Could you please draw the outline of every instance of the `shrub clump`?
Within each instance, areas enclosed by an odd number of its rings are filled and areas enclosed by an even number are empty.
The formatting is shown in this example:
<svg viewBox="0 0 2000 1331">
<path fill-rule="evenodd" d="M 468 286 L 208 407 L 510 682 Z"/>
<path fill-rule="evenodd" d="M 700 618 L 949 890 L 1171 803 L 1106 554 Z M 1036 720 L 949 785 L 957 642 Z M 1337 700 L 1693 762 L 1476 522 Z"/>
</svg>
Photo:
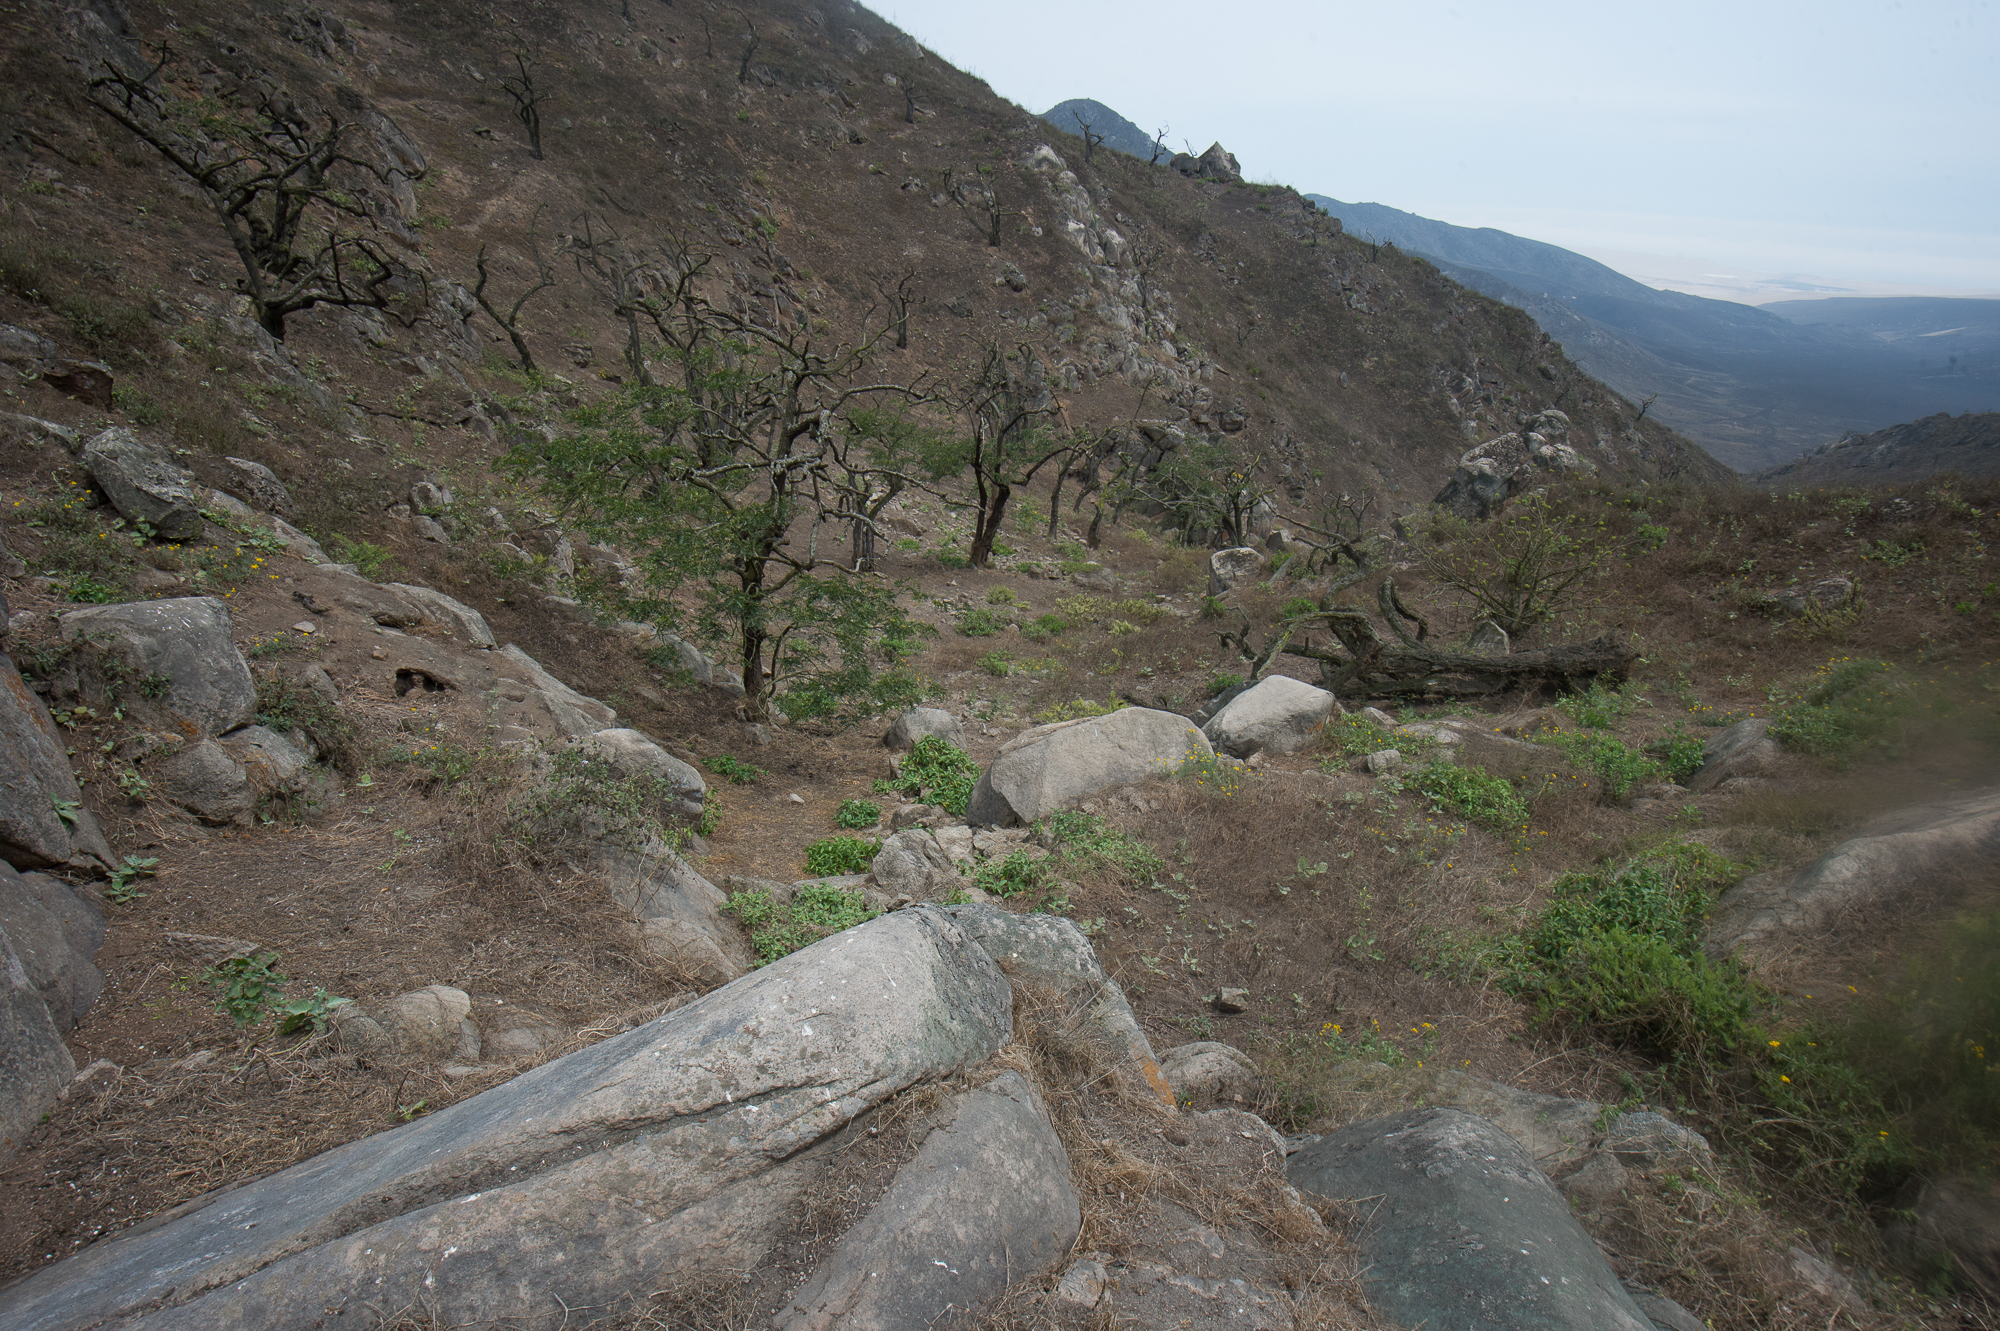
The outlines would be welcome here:
<svg viewBox="0 0 2000 1331">
<path fill-rule="evenodd" d="M 875 788 L 878 792 L 900 794 L 939 805 L 954 815 L 964 816 L 973 787 L 982 771 L 966 751 L 935 735 L 919 738 L 902 764 L 896 777 L 876 781 Z"/>
<path fill-rule="evenodd" d="M 735 916 L 749 935 L 760 967 L 832 934 L 874 918 L 879 912 L 871 910 L 861 894 L 825 884 L 810 884 L 800 887 L 789 902 L 778 903 L 764 890 L 733 893 L 722 908 Z"/>
<path fill-rule="evenodd" d="M 1829 660 L 1806 679 L 1773 685 L 1767 697 L 1780 708 L 1768 732 L 1791 748 L 1847 764 L 1862 747 L 1886 743 L 1909 707 L 1911 686 L 1905 675 L 1887 662 L 1863 658 L 1841 657 Z"/>
<path fill-rule="evenodd" d="M 835 821 L 841 827 L 856 830 L 871 828 L 879 822 L 881 815 L 880 806 L 870 801 L 855 799 L 850 799 L 842 802 L 837 811 Z"/>
<path fill-rule="evenodd" d="M 1477 765 L 1457 765 L 1442 759 L 1433 759 L 1403 777 L 1404 787 L 1421 792 L 1444 810 L 1503 835 L 1518 836 L 1525 830 L 1529 817 L 1527 805 L 1509 781 L 1490 775 Z"/>
<path fill-rule="evenodd" d="M 880 849 L 879 844 L 871 839 L 844 835 L 837 835 L 814 842 L 806 848 L 805 863 L 809 877 L 825 877 L 866 873 Z"/>
</svg>

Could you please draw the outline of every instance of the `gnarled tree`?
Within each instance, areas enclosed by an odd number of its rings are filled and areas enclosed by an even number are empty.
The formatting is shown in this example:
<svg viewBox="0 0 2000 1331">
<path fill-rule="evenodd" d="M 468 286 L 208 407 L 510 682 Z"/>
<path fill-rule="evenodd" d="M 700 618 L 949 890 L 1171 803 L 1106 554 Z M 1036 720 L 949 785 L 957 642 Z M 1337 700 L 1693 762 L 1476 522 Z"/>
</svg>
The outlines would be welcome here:
<svg viewBox="0 0 2000 1331">
<path fill-rule="evenodd" d="M 230 240 L 245 271 L 238 288 L 250 299 L 257 321 L 275 339 L 284 339 L 287 316 L 320 305 L 387 309 L 397 278 L 413 276 L 380 239 L 380 209 L 394 205 L 367 197 L 370 186 L 393 188 L 395 176 L 411 181 L 422 175 L 380 165 L 348 150 L 358 124 L 332 111 L 314 117 L 278 92 L 240 88 L 182 98 L 171 93 L 173 54 L 163 49 L 155 66 L 137 75 L 108 63 L 88 85 L 91 103 L 150 147 L 194 184 Z"/>
</svg>

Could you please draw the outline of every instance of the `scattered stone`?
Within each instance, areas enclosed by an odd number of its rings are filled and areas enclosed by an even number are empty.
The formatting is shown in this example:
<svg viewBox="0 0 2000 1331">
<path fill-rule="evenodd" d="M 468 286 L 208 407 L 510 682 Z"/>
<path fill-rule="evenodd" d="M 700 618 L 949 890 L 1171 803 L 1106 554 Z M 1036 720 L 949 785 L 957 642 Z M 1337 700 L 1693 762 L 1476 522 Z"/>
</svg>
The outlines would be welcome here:
<svg viewBox="0 0 2000 1331">
<path fill-rule="evenodd" d="M 480 613 L 451 597 L 427 587 L 409 584 L 391 583 L 386 587 L 420 609 L 424 621 L 477 648 L 492 649 L 498 645 L 488 623 Z"/>
<path fill-rule="evenodd" d="M 1104 1261 L 1093 1258 L 1073 1262 L 1064 1272 L 1058 1282 L 1055 1292 L 1055 1299 L 1058 1304 L 1082 1311 L 1094 1309 L 1102 1299 L 1107 1286 L 1108 1274 Z"/>
<path fill-rule="evenodd" d="M 1496 514 L 1508 498 L 1565 473 L 1596 470 L 1568 444 L 1569 418 L 1559 410 L 1546 409 L 1529 420 L 1518 433 L 1498 436 L 1472 448 L 1462 455 L 1453 476 L 1432 502 L 1467 520 L 1484 520 Z"/>
<path fill-rule="evenodd" d="M 171 757 L 148 766 L 154 793 L 212 825 L 249 825 L 257 796 L 245 768 L 218 742 L 205 738 L 187 746 Z"/>
<path fill-rule="evenodd" d="M 482 1053 L 478 1027 L 471 1019 L 472 1001 L 464 991 L 442 984 L 429 986 L 381 1003 L 358 1003 L 336 1009 L 329 1023 L 343 1049 L 368 1059 L 393 1059 L 454 1060 L 461 1063 L 477 1063 Z"/>
<path fill-rule="evenodd" d="M 2000 1300 L 2000 1182 L 1989 1176 L 1967 1175 L 1915 1180 L 1893 1198 L 1888 1213 L 1892 1218 L 1882 1231 L 1883 1244 L 1899 1267 L 1919 1281 L 1929 1281 L 1948 1271 L 1979 1290 L 1988 1300 Z"/>
<path fill-rule="evenodd" d="M 294 513 L 294 502 L 289 490 L 267 466 L 249 459 L 226 457 L 221 460 L 223 488 L 242 500 L 264 510 L 288 517 Z"/>
<path fill-rule="evenodd" d="M 1476 626 L 1467 644 L 1467 650 L 1481 655 L 1504 656 L 1511 652 L 1511 639 L 1507 632 L 1495 621 L 1488 618 Z"/>
<path fill-rule="evenodd" d="M 1600 1151 L 1589 1155 L 1582 1166 L 1557 1181 L 1557 1188 L 1571 1199 L 1587 1206 L 1602 1205 L 1616 1199 L 1629 1184 L 1629 1173 L 1614 1154 Z"/>
<path fill-rule="evenodd" d="M 1401 769 L 1404 764 L 1404 757 L 1400 750 L 1392 748 L 1373 752 L 1355 759 L 1353 764 L 1356 770 L 1363 771 L 1370 775 L 1379 776 L 1393 773 Z"/>
<path fill-rule="evenodd" d="M 885 840 L 870 867 L 878 887 L 892 896 L 902 895 L 917 901 L 934 901 L 949 895 L 963 884 L 956 866 L 929 832 L 920 828 L 895 832 Z"/>
<path fill-rule="evenodd" d="M 1225 987 L 1219 990 L 1214 1000 L 1215 1005 L 1219 1011 L 1228 1014 L 1237 1014 L 1246 1011 L 1250 1001 L 1250 994 L 1246 988 L 1234 987 Z"/>
<path fill-rule="evenodd" d="M 1621 1114 L 1606 1133 L 1604 1149 L 1614 1154 L 1619 1163 L 1629 1168 L 1647 1171 L 1713 1170 L 1714 1162 L 1711 1146 L 1703 1135 L 1652 1111 L 1634 1111 Z"/>
<path fill-rule="evenodd" d="M 1313 743 L 1338 704 L 1331 692 L 1285 676 L 1272 674 L 1229 701 L 1202 729 L 1216 750 L 1242 759 L 1265 753 L 1292 753 Z"/>
<path fill-rule="evenodd" d="M 112 427 L 93 438 L 83 450 L 82 464 L 121 516 L 132 522 L 145 522 L 164 540 L 181 541 L 199 538 L 204 526 L 191 475 L 162 451 L 144 442 L 124 427 Z"/>
<path fill-rule="evenodd" d="M 1793 1276 L 1822 1298 L 1857 1312 L 1867 1311 L 1868 1305 L 1849 1279 L 1830 1265 L 1802 1248 L 1795 1246 L 1788 1249 L 1788 1265 Z"/>
<path fill-rule="evenodd" d="M 1365 1120 L 1328 1135 L 1289 1157 L 1287 1176 L 1303 1191 L 1333 1198 L 1381 1198 L 1351 1240 L 1363 1265 L 1363 1285 L 1373 1310 L 1403 1325 L 1449 1327 L 1480 1325 L 1545 1328 L 1549 1331 L 1653 1331 L 1592 1241 L 1570 1214 L 1569 1206 L 1513 1138 L 1486 1121 L 1452 1108 L 1429 1108 Z"/>
<path fill-rule="evenodd" d="M 1252 547 L 1237 547 L 1216 551 L 1210 555 L 1209 595 L 1219 596 L 1255 581 L 1261 573 L 1264 565 L 1264 555 Z"/>
<path fill-rule="evenodd" d="M 1132 706 L 1106 715 L 1036 727 L 1007 743 L 977 783 L 968 804 L 967 822 L 1002 827 L 1028 823 L 1108 787 L 1173 774 L 1188 760 L 1214 760 L 1214 749 L 1204 734 L 1179 715 Z"/>
<path fill-rule="evenodd" d="M 1703 745 L 1703 765 L 1687 780 L 1687 789 L 1694 793 L 1705 793 L 1730 780 L 1746 777 L 1764 776 L 1773 771 L 1783 756 L 1782 746 L 1767 733 L 1771 723 L 1768 718 L 1749 718 L 1725 728 L 1709 738 Z"/>
<path fill-rule="evenodd" d="M 965 736 L 959 722 L 948 712 L 941 709 L 919 707 L 907 710 L 892 722 L 883 738 L 884 746 L 894 751 L 911 749 L 919 738 L 935 736 L 959 748 L 965 748 Z"/>
<path fill-rule="evenodd" d="M 1255 1097 L 1258 1081 L 1256 1069 L 1247 1056 L 1229 1045 L 1218 1042 L 1205 1041 L 1179 1046 L 1159 1055 L 1160 1068 L 1178 1104 L 1206 1109 L 1221 1101 L 1243 1102 Z"/>
</svg>

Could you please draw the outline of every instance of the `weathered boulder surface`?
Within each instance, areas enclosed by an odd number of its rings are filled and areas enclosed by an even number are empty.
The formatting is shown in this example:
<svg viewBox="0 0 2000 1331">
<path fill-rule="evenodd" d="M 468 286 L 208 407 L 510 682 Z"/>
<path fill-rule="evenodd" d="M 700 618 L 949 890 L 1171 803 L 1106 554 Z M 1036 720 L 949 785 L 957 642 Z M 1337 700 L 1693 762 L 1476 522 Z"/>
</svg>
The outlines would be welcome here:
<svg viewBox="0 0 2000 1331">
<path fill-rule="evenodd" d="M 147 767 L 157 794 L 192 813 L 205 822 L 216 825 L 248 824 L 259 794 L 245 769 L 220 742 L 203 738 L 167 758 Z"/>
<path fill-rule="evenodd" d="M 1215 551 L 1210 555 L 1209 595 L 1220 595 L 1255 581 L 1264 569 L 1264 558 L 1261 552 L 1251 547 L 1238 547 Z"/>
<path fill-rule="evenodd" d="M 639 924 L 649 950 L 704 985 L 722 984 L 741 975 L 750 967 L 752 957 L 740 931 L 720 913 L 728 897 L 664 843 L 652 837 L 631 845 L 608 836 L 590 845 L 590 862 L 615 901 L 630 911 Z"/>
<path fill-rule="evenodd" d="M 1767 733 L 1771 723 L 1768 718 L 1747 718 L 1722 729 L 1703 743 L 1703 765 L 1687 779 L 1686 786 L 1693 793 L 1705 793 L 1732 779 L 1765 775 L 1774 769 L 1783 756 L 1782 745 Z"/>
<path fill-rule="evenodd" d="M 1215 751 L 1206 736 L 1181 715 L 1144 708 L 1127 708 L 1101 716 L 1035 727 L 1006 744 L 976 785 L 968 803 L 967 822 L 1004 827 L 1034 820 L 1107 787 L 1172 774 L 1189 758 L 1212 759 Z"/>
<path fill-rule="evenodd" d="M 558 727 L 571 737 L 580 737 L 613 726 L 617 718 L 614 710 L 604 703 L 576 692 L 556 678 L 518 646 L 510 644 L 498 652 L 526 674 L 533 687 L 543 695 L 543 702 Z"/>
<path fill-rule="evenodd" d="M 439 1059 L 451 1056 L 466 1064 L 477 1061 L 481 1053 L 480 1029 L 473 1020 L 471 998 L 461 990 L 438 983 L 379 1003 L 366 1003 L 338 1008 L 329 1022 L 342 1046 L 353 1053 L 380 1059 L 401 1057 Z"/>
<path fill-rule="evenodd" d="M 128 521 L 148 523 L 160 537 L 169 540 L 190 540 L 200 537 L 204 526 L 191 475 L 161 450 L 140 440 L 124 427 L 113 427 L 94 437 L 83 449 L 82 464 L 113 506 Z"/>
<path fill-rule="evenodd" d="M 1199 1041 L 1170 1049 L 1160 1054 L 1160 1067 L 1177 1103 L 1206 1110 L 1218 1101 L 1246 1101 L 1254 1095 L 1258 1080 L 1256 1069 L 1247 1056 L 1230 1045 L 1213 1041 Z"/>
<path fill-rule="evenodd" d="M 695 768 L 670 754 L 643 732 L 628 727 L 596 731 L 582 742 L 586 751 L 604 760 L 620 777 L 648 779 L 659 784 L 668 804 L 677 812 L 693 817 L 701 814 L 707 790 L 705 780 Z"/>
<path fill-rule="evenodd" d="M 91 639 L 122 655 L 139 680 L 138 697 L 124 699 L 130 712 L 152 710 L 188 738 L 219 735 L 247 722 L 255 709 L 256 689 L 246 662 L 232 641 L 233 622 L 227 606 L 215 597 L 188 597 L 81 608 L 61 615 L 61 633 L 65 640 Z"/>
<path fill-rule="evenodd" d="M 424 622 L 436 627 L 476 648 L 492 649 L 498 644 L 487 622 L 479 612 L 449 596 L 430 588 L 412 584 L 390 583 L 386 587 L 417 607 L 422 613 Z"/>
<path fill-rule="evenodd" d="M 1363 1120 L 1304 1147 L 1288 1162 L 1288 1177 L 1302 1190 L 1337 1199 L 1381 1198 L 1370 1204 L 1371 1221 L 1354 1238 L 1364 1266 L 1363 1283 L 1373 1309 L 1406 1326 L 1484 1326 L 1561 1331 L 1654 1331 L 1560 1195 L 1513 1138 L 1488 1122 L 1453 1108 L 1430 1108 Z"/>
<path fill-rule="evenodd" d="M 1921 1282 L 1947 1272 L 1976 1288 L 1989 1299 L 2000 1300 L 2000 1182 L 1991 1177 L 1964 1176 L 1914 1181 L 1895 1198 L 1890 1221 L 1881 1236 L 1894 1261 Z"/>
<path fill-rule="evenodd" d="M 1011 1070 L 956 1098 L 950 1120 L 932 1129 L 914 1160 L 900 1171 L 872 1210 L 852 1228 L 774 1323 L 785 1331 L 899 1331 L 929 1326 L 943 1308 L 971 1309 L 1005 1291 L 1018 1273 L 1045 1268 L 1067 1254 L 1082 1220 L 1067 1158 L 1038 1095 L 1026 1080 Z"/>
<path fill-rule="evenodd" d="M 906 750 L 914 746 L 918 740 L 927 736 L 936 736 L 959 748 L 965 748 L 965 736 L 959 721 L 943 709 L 918 707 L 906 710 L 893 721 L 884 736 L 883 744 L 892 750 Z"/>
<path fill-rule="evenodd" d="M 1987 873 L 2000 857 L 2000 789 L 1991 789 L 1945 801 L 1911 807 L 1875 820 L 1862 832 L 1795 873 L 1771 872 L 1751 876 L 1722 894 L 1712 912 L 1702 946 L 1713 957 L 1735 952 L 1756 953 L 1781 943 L 1787 934 L 1819 930 L 1847 908 L 1937 890 L 1951 870 Z"/>
<path fill-rule="evenodd" d="M 112 863 L 114 857 L 93 816 L 85 808 L 62 739 L 42 701 L 26 685 L 10 658 L 0 653 L 0 860 L 21 869 Z"/>
<path fill-rule="evenodd" d="M 101 992 L 102 977 L 93 960 L 106 932 L 102 915 L 95 905 L 59 882 L 38 874 L 20 874 L 0 863 L 0 1160 L 11 1155 L 25 1134 L 66 1089 L 76 1069 L 63 1039 Z"/>
<path fill-rule="evenodd" d="M 1218 751 L 1243 759 L 1258 753 L 1290 754 L 1313 743 L 1319 729 L 1339 707 L 1332 693 L 1286 676 L 1271 675 L 1236 696 L 1207 722 L 1202 731 Z"/>
<path fill-rule="evenodd" d="M 236 457 L 223 457 L 217 473 L 218 487 L 247 503 L 269 512 L 290 517 L 294 512 L 294 502 L 289 490 L 270 468 L 253 460 Z"/>
<path fill-rule="evenodd" d="M 897 832 L 886 838 L 871 864 L 871 872 L 880 888 L 892 897 L 900 896 L 919 901 L 939 899 L 964 884 L 959 869 L 929 830 L 913 828 Z"/>
<path fill-rule="evenodd" d="M 1712 1170 L 1715 1164 L 1710 1144 L 1703 1135 L 1656 1112 L 1640 1110 L 1621 1113 L 1606 1132 L 1603 1147 L 1624 1166 L 1644 1171 L 1697 1169 Z"/>
<path fill-rule="evenodd" d="M 643 1026 L 532 1070 L 495 1089 L 258 1181 L 201 1198 L 160 1221 L 115 1235 L 0 1292 L 0 1321 L 14 1331 L 54 1331 L 116 1324 L 154 1331 L 302 1331 L 419 1303 L 449 1325 L 497 1323 L 539 1331 L 562 1325 L 566 1308 L 602 1307 L 670 1280 L 755 1270 L 784 1230 L 788 1211 L 832 1159 L 814 1145 L 904 1089 L 976 1067 L 1012 1035 L 1011 986 L 994 959 L 943 911 L 918 906 L 828 938 Z M 1031 1272 L 1029 1253 L 1061 1253 L 1075 1234 L 1067 1163 L 1031 1122 L 1025 1087 L 992 1081 L 961 1100 L 939 1147 L 906 1167 L 888 1188 L 911 1228 L 981 1262 L 950 1283 L 912 1265 L 919 1253 L 895 1236 L 892 1211 L 876 1222 L 884 1265 L 868 1265 L 861 1240 L 839 1245 L 812 1291 L 878 1326 L 928 1325 L 965 1291 Z M 886 1272 L 880 1289 L 840 1280 L 863 1267 Z M 993 1200 L 1012 1191 L 1037 1202 L 1041 1218 Z M 989 1171 L 954 1181 L 925 1172 L 928 1164 Z"/>
</svg>

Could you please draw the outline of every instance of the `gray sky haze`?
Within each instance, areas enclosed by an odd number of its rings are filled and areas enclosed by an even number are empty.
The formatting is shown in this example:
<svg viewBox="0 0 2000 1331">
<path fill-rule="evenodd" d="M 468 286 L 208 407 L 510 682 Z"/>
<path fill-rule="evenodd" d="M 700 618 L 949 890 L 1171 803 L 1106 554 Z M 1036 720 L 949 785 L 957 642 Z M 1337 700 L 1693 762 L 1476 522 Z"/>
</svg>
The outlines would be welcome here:
<svg viewBox="0 0 2000 1331">
<path fill-rule="evenodd" d="M 1176 147 L 1222 141 L 1250 176 L 1353 201 L 1373 201 L 1464 226 L 1490 226 L 1585 252 L 1646 281 L 1716 295 L 1776 279 L 1860 289 L 2000 293 L 2000 0 L 1748 0 L 1644 6 L 1557 0 L 1495 6 L 1460 0 L 1242 0 L 1227 6 L 1183 0 L 1015 0 L 984 6 L 957 0 L 883 0 L 877 11 L 1032 112 L 1074 96 L 1096 98 Z M 1785 299 L 1783 288 L 1729 299 Z"/>
</svg>

